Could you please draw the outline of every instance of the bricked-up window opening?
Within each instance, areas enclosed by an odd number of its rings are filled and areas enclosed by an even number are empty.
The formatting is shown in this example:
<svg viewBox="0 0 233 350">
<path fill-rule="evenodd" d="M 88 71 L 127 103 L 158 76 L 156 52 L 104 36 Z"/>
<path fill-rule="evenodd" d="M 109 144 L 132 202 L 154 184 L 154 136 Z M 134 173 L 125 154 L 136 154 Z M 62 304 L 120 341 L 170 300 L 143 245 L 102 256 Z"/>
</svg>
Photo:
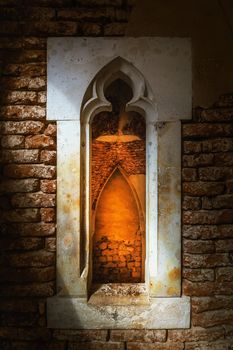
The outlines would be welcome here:
<svg viewBox="0 0 233 350">
<path fill-rule="evenodd" d="M 123 80 L 117 79 L 106 88 L 105 95 L 112 105 L 112 112 L 101 112 L 94 117 L 91 126 L 92 133 L 91 152 L 91 189 L 92 223 L 93 230 L 92 239 L 92 279 L 93 283 L 135 283 L 144 282 L 145 260 L 145 177 L 145 137 L 146 131 L 145 120 L 138 112 L 125 112 L 125 105 L 132 97 L 132 90 Z"/>
</svg>

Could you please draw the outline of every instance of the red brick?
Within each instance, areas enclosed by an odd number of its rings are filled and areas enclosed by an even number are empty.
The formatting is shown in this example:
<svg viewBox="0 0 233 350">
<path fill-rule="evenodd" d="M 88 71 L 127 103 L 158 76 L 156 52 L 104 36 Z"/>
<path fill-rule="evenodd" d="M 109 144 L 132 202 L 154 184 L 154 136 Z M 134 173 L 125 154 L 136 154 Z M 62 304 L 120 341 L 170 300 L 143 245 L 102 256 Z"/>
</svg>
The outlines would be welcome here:
<svg viewBox="0 0 233 350">
<path fill-rule="evenodd" d="M 55 215 L 55 210 L 52 208 L 41 208 L 40 212 L 41 216 L 41 220 L 44 222 L 51 222 L 55 221 L 56 213 Z"/>
<path fill-rule="evenodd" d="M 55 193 L 56 191 L 56 180 L 41 180 L 41 191 L 43 191 L 45 193 Z"/>
<path fill-rule="evenodd" d="M 45 125 L 41 122 L 37 121 L 19 121 L 21 122 L 13 121 L 9 121 L 5 122 L 2 122 L 1 127 L 1 132 L 4 134 L 35 134 L 41 131 L 44 126 Z"/>
<path fill-rule="evenodd" d="M 204 166 L 213 165 L 214 159 L 214 155 L 212 154 L 201 154 L 199 155 L 184 155 L 183 158 L 183 166 L 186 167 L 199 167 Z"/>
<path fill-rule="evenodd" d="M 34 251 L 21 253 L 14 253 L 8 254 L 2 257 L 2 262 L 4 266 L 17 267 L 44 267 L 53 265 L 55 261 L 55 257 L 54 253 L 52 253 L 42 250 L 38 251 Z"/>
<path fill-rule="evenodd" d="M 211 253 L 215 251 L 215 246 L 213 241 L 207 240 L 209 241 L 195 240 L 190 240 L 184 239 L 183 242 L 183 251 L 186 253 L 196 254 L 205 253 Z"/>
<path fill-rule="evenodd" d="M 23 208 L 30 207 L 54 207 L 55 205 L 55 195 L 53 194 L 46 194 L 42 193 L 38 193 L 20 194 L 16 194 L 13 196 L 11 201 L 14 208 L 15 207 Z"/>
<path fill-rule="evenodd" d="M 55 283 L 53 282 L 48 282 L 44 283 L 37 283 L 17 284 L 12 284 L 0 285 L 0 295 L 3 296 L 8 296 L 29 297 L 50 297 L 54 295 L 55 291 Z"/>
<path fill-rule="evenodd" d="M 210 281 L 204 282 L 193 282 L 186 280 L 184 280 L 183 285 L 183 292 L 185 295 L 192 296 L 211 296 L 224 294 L 226 295 L 230 295 L 232 294 L 233 282 L 227 282 L 229 283 L 219 281 L 215 282 Z M 202 326 L 199 324 L 194 324 L 193 322 L 193 325 L 198 325 Z"/>
<path fill-rule="evenodd" d="M 33 119 L 40 120 L 45 118 L 45 110 L 43 107 L 39 106 L 31 106 L 17 105 L 13 105 L 15 106 L 10 106 L 2 107 L 1 110 L 1 115 L 6 119 Z"/>
<path fill-rule="evenodd" d="M 6 165 L 4 171 L 5 176 L 8 176 L 14 178 L 28 178 L 30 177 L 45 178 L 49 179 L 54 177 L 55 175 L 55 167 L 53 166 L 47 165 Z"/>
<path fill-rule="evenodd" d="M 23 77 L 10 78 L 6 78 L 5 82 L 3 78 L 2 82 L 6 88 L 13 89 L 17 89 L 36 90 L 40 90 L 46 87 L 46 79 L 43 75 L 43 77 L 40 76 L 28 77 L 21 76 Z M 41 70 L 40 66 L 36 68 L 34 68 L 38 73 L 38 69 Z M 35 74 L 38 75 L 39 73 Z M 26 74 L 26 72 L 23 73 Z"/>
<path fill-rule="evenodd" d="M 124 350 L 124 345 L 123 343 L 109 342 L 95 341 L 91 341 L 93 342 L 79 343 L 70 343 L 69 348 L 69 350 L 104 350 L 102 349 L 109 350 Z"/>
<path fill-rule="evenodd" d="M 3 68 L 3 73 L 9 76 L 13 78 L 11 78 L 7 78 L 10 80 L 4 80 L 4 85 L 10 89 L 14 90 L 15 89 L 19 89 L 28 90 L 30 85 L 30 89 L 39 89 L 45 87 L 45 80 L 44 76 L 46 75 L 46 63 L 35 62 L 37 63 L 12 63 L 6 64 Z M 31 77 L 31 81 L 29 82 L 27 77 Z M 43 93 L 42 92 L 38 92 L 38 96 Z M 20 77 L 22 78 L 15 78 L 12 77 Z M 37 103 L 40 103 L 39 98 Z M 32 79 L 37 77 L 37 79 Z M 28 82 L 28 85 L 25 83 Z"/>
<path fill-rule="evenodd" d="M 0 186 L 0 191 L 4 193 L 5 192 L 24 192 L 22 193 L 27 192 L 37 191 L 39 188 L 39 180 L 35 179 L 21 179 L 17 180 L 5 180 L 1 181 Z"/>
<path fill-rule="evenodd" d="M 56 136 L 57 129 L 56 124 L 48 124 L 46 127 L 46 128 L 44 132 L 45 135 L 54 136 Z"/>
<path fill-rule="evenodd" d="M 233 113 L 233 109 L 228 109 L 222 108 L 224 109 L 211 109 L 203 110 L 201 114 L 201 121 L 212 122 L 222 122 L 220 121 L 228 122 L 226 121 L 232 122 Z"/>
<path fill-rule="evenodd" d="M 15 210 L 7 211 L 2 211 L 0 214 L 0 221 L 2 220 L 8 222 L 34 222 L 39 220 L 39 213 L 38 209 L 13 209 Z"/>
<path fill-rule="evenodd" d="M 37 150 L 27 150 L 21 149 L 23 150 L 5 150 L 1 152 L 1 159 L 0 159 L 2 163 L 13 163 L 11 162 L 18 163 L 34 163 L 38 162 L 39 156 L 39 151 Z"/>
<path fill-rule="evenodd" d="M 28 136 L 26 137 L 25 142 L 25 147 L 28 148 L 42 148 L 53 147 L 55 144 L 54 140 L 52 137 L 44 135 L 45 134 L 38 134 L 40 135 Z"/>
<path fill-rule="evenodd" d="M 214 155 L 214 159 L 215 165 L 224 166 L 224 165 L 227 166 L 232 166 L 233 164 L 233 152 L 222 153 L 221 151 L 221 153 L 217 153 Z"/>
<path fill-rule="evenodd" d="M 233 223 L 233 210 L 229 209 L 226 209 L 222 210 L 214 210 L 210 211 L 206 210 L 194 211 L 185 211 L 183 214 L 183 223 L 186 224 L 205 224 L 209 225 L 216 224 L 228 224 Z"/>
<path fill-rule="evenodd" d="M 44 164 L 48 164 L 55 165 L 56 163 L 56 151 L 46 150 L 42 150 L 41 153 L 40 157 L 40 161 L 44 163 Z"/>
<path fill-rule="evenodd" d="M 195 268 L 195 269 L 184 268 L 183 271 L 183 277 L 188 280 L 192 282 L 199 282 L 210 281 L 214 281 L 215 277 L 214 269 L 199 269 Z"/>
<path fill-rule="evenodd" d="M 206 195 L 211 196 L 221 194 L 224 192 L 224 183 L 210 182 L 204 182 L 198 181 L 200 182 L 187 182 L 183 183 L 183 192 L 191 196 L 204 196 Z"/>
<path fill-rule="evenodd" d="M 1 139 L 1 144 L 3 148 L 20 148 L 24 146 L 24 136 L 16 135 L 11 135 L 9 136 L 2 136 Z"/>
</svg>

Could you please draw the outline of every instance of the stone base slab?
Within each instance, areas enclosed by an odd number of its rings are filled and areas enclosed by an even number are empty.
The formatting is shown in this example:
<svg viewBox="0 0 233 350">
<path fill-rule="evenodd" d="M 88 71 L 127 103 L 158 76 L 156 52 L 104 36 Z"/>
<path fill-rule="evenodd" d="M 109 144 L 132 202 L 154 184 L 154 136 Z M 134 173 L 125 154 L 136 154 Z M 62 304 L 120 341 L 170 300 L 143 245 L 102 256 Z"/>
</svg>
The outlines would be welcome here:
<svg viewBox="0 0 233 350">
<path fill-rule="evenodd" d="M 47 316 L 49 328 L 64 328 L 87 329 L 169 329 L 190 328 L 190 297 L 174 298 L 153 298 L 148 305 L 95 305 L 88 303 L 85 299 L 68 297 L 59 297 L 55 296 L 47 300 Z"/>
</svg>

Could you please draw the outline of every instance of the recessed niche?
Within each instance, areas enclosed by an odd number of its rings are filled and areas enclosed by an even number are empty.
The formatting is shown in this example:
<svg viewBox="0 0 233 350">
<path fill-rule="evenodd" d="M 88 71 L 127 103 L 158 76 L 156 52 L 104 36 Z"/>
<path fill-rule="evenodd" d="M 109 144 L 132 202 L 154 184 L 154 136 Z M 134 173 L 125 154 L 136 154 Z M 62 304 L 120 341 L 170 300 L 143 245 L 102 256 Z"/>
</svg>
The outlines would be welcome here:
<svg viewBox="0 0 233 350">
<path fill-rule="evenodd" d="M 92 283 L 137 283 L 144 282 L 145 278 L 145 177 L 146 160 L 145 151 L 145 140 L 146 128 L 144 119 L 138 112 L 125 112 L 126 103 L 133 97 L 131 88 L 122 79 L 115 79 L 105 90 L 105 96 L 112 105 L 112 112 L 100 112 L 93 119 L 91 126 L 92 135 L 91 150 L 91 186 L 92 226 L 93 230 L 92 237 Z"/>
</svg>

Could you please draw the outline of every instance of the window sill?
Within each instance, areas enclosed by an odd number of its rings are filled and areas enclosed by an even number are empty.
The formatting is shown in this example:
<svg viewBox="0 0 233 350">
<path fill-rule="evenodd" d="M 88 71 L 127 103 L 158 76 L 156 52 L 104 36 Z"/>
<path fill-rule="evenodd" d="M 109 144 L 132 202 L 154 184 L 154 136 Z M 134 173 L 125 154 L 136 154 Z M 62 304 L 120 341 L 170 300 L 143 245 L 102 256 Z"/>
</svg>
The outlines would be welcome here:
<svg viewBox="0 0 233 350">
<path fill-rule="evenodd" d="M 124 303 L 116 305 L 110 304 L 107 305 L 91 303 L 83 298 L 63 297 L 56 296 L 48 299 L 47 304 L 48 328 L 63 328 L 86 329 L 169 329 L 190 328 L 190 297 L 172 298 L 150 298 L 147 304 L 126 304 L 124 299 Z"/>
</svg>

